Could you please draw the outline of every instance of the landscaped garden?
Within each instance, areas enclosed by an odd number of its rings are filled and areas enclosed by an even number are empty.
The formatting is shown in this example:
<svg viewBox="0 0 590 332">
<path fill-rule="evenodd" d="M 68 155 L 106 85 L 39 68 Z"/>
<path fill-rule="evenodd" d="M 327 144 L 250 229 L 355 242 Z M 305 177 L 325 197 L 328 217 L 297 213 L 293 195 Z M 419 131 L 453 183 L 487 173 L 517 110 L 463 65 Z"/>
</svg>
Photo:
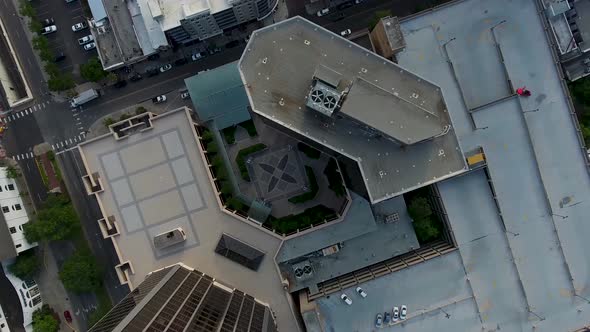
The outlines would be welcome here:
<svg viewBox="0 0 590 332">
<path fill-rule="evenodd" d="M 265 224 L 266 224 L 279 233 L 285 234 L 289 234 L 308 227 L 312 225 L 318 225 L 322 224 L 326 221 L 336 218 L 337 216 L 335 211 L 323 205 L 317 205 L 307 209 L 303 212 L 295 215 L 289 215 L 281 218 L 277 218 L 270 216 Z"/>
<path fill-rule="evenodd" d="M 245 181 L 250 181 L 250 177 L 248 171 L 246 163 L 246 157 L 251 154 L 260 151 L 264 150 L 267 146 L 263 143 L 259 143 L 254 145 L 250 146 L 239 151 L 236 157 L 236 162 L 238 166 L 242 179 L 247 180 Z"/>
<path fill-rule="evenodd" d="M 306 165 L 305 168 L 309 183 L 309 191 L 305 193 L 289 198 L 288 201 L 295 204 L 303 203 L 314 199 L 317 194 L 319 190 L 319 187 L 312 167 Z"/>
</svg>

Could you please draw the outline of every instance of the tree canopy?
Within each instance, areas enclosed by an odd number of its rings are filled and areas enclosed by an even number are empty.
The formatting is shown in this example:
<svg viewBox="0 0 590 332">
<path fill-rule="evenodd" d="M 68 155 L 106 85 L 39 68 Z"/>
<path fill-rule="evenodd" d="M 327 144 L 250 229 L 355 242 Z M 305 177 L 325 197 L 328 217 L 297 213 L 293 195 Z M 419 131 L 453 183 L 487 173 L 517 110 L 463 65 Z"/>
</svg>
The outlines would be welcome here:
<svg viewBox="0 0 590 332">
<path fill-rule="evenodd" d="M 28 242 L 50 241 L 63 240 L 68 238 L 79 230 L 79 219 L 70 201 L 64 195 L 50 195 L 44 203 L 42 207 L 38 212 L 35 220 L 24 225 L 24 235 Z"/>
<path fill-rule="evenodd" d="M 59 321 L 54 317 L 53 312 L 49 306 L 45 305 L 42 308 L 34 312 L 32 318 L 33 332 L 57 332 L 59 329 Z"/>
<path fill-rule="evenodd" d="M 10 273 L 21 279 L 26 279 L 33 278 L 37 273 L 40 267 L 40 262 L 39 258 L 34 251 L 34 249 L 30 249 L 24 252 L 23 252 L 18 255 L 14 264 L 7 266 Z"/>
<path fill-rule="evenodd" d="M 103 70 L 102 65 L 97 57 L 93 57 L 85 64 L 80 64 L 80 73 L 82 77 L 90 81 L 96 82 L 106 77 L 109 73 Z"/>
<path fill-rule="evenodd" d="M 413 221 L 413 226 L 417 237 L 420 243 L 426 243 L 439 237 L 440 233 L 440 226 L 438 220 L 434 217 L 429 203 L 427 199 L 423 197 L 416 197 L 410 201 L 408 208 L 408 212 Z"/>
<path fill-rule="evenodd" d="M 65 288 L 76 293 L 84 293 L 93 291 L 99 288 L 102 284 L 102 274 L 100 269 L 97 264 L 95 259 L 88 250 L 81 250 L 76 252 L 69 258 L 65 261 L 59 273 L 59 277 Z"/>
</svg>

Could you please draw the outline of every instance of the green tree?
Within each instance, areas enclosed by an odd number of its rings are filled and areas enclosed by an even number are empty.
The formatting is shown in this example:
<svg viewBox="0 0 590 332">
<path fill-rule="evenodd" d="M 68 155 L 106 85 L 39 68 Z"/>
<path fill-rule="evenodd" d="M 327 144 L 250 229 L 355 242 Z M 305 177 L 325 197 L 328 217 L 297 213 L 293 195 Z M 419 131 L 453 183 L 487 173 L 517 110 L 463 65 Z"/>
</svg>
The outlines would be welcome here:
<svg viewBox="0 0 590 332">
<path fill-rule="evenodd" d="M 59 321 L 54 317 L 52 309 L 48 305 L 43 305 L 43 307 L 33 313 L 32 322 L 33 328 L 33 332 L 57 332 L 59 329 Z"/>
<path fill-rule="evenodd" d="M 95 259 L 88 250 L 81 250 L 76 252 L 69 258 L 65 261 L 59 273 L 59 277 L 65 288 L 76 293 L 87 293 L 98 289 L 102 284 L 102 274 Z"/>
<path fill-rule="evenodd" d="M 49 45 L 48 39 L 44 36 L 42 35 L 38 35 L 32 38 L 32 45 L 35 50 L 48 49 L 50 48 Z"/>
<path fill-rule="evenodd" d="M 44 68 L 46 73 L 51 77 L 53 77 L 59 75 L 59 68 L 56 64 L 52 62 L 49 62 L 45 64 Z"/>
<path fill-rule="evenodd" d="M 578 80 L 570 84 L 569 87 L 572 94 L 576 100 L 586 106 L 590 106 L 590 78 L 586 77 Z"/>
<path fill-rule="evenodd" d="M 389 10 L 379 10 L 381 11 L 376 11 L 374 16 L 369 22 L 369 30 L 374 30 L 372 29 L 376 26 L 380 19 L 392 15 L 392 12 Z"/>
<path fill-rule="evenodd" d="M 590 128 L 586 125 L 584 123 L 580 123 L 580 129 L 582 133 L 586 146 L 589 146 L 590 144 Z"/>
<path fill-rule="evenodd" d="M 6 176 L 9 178 L 14 179 L 20 176 L 20 174 L 17 169 L 13 166 L 9 166 L 6 171 Z"/>
<path fill-rule="evenodd" d="M 420 243 L 426 243 L 440 237 L 440 224 L 436 218 L 432 214 L 432 210 L 426 198 L 422 197 L 415 197 L 410 203 L 408 207 L 408 212 L 413 221 L 413 226 L 417 237 Z"/>
<path fill-rule="evenodd" d="M 10 265 L 8 268 L 9 272 L 22 280 L 32 278 L 36 275 L 39 270 L 40 266 L 40 262 L 39 258 L 36 254 L 32 248 L 18 255 L 14 264 Z"/>
<path fill-rule="evenodd" d="M 139 115 L 147 112 L 148 111 L 145 107 L 141 106 L 140 106 L 136 108 L 135 113 L 137 115 Z"/>
<path fill-rule="evenodd" d="M 42 24 L 38 21 L 34 19 L 31 19 L 28 24 L 29 30 L 34 33 L 39 33 L 39 31 L 43 28 Z"/>
<path fill-rule="evenodd" d="M 24 235 L 28 242 L 51 241 L 63 240 L 69 238 L 78 231 L 80 227 L 78 217 L 70 201 L 62 195 L 50 195 L 44 203 L 42 207 L 38 212 L 35 220 L 24 225 Z"/>
<path fill-rule="evenodd" d="M 58 75 L 50 77 L 50 78 L 47 83 L 50 90 L 55 91 L 64 91 L 72 88 L 75 86 L 75 82 L 70 74 L 58 74 Z"/>
<path fill-rule="evenodd" d="M 104 71 L 98 57 L 91 58 L 86 64 L 80 65 L 80 73 L 82 77 L 89 81 L 96 82 L 104 78 L 108 75 L 108 72 Z"/>
<path fill-rule="evenodd" d="M 111 125 L 115 123 L 116 123 L 115 120 L 110 117 L 107 117 L 103 119 L 103 123 L 107 128 Z"/>
<path fill-rule="evenodd" d="M 21 0 L 20 3 L 19 7 L 19 11 L 20 15 L 25 16 L 32 18 L 36 17 L 36 12 L 32 5 L 29 1 L 25 0 Z"/>
<path fill-rule="evenodd" d="M 417 237 L 420 243 L 426 243 L 439 237 L 440 231 L 437 225 L 433 219 L 430 218 L 414 221 L 413 226 Z"/>
<path fill-rule="evenodd" d="M 408 212 L 410 216 L 414 221 L 418 221 L 422 220 L 427 219 L 432 215 L 432 211 L 427 199 L 423 197 L 415 197 L 410 203 L 408 208 Z"/>
</svg>

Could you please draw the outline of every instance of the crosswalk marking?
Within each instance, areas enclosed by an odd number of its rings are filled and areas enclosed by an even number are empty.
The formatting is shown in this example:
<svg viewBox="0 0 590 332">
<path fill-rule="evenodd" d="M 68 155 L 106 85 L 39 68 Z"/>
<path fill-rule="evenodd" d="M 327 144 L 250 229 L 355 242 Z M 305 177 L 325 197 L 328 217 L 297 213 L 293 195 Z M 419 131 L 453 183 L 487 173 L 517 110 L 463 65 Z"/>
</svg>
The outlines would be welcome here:
<svg viewBox="0 0 590 332">
<path fill-rule="evenodd" d="M 26 109 L 25 111 L 25 115 L 29 114 L 28 113 L 28 110 L 30 109 Z"/>
</svg>

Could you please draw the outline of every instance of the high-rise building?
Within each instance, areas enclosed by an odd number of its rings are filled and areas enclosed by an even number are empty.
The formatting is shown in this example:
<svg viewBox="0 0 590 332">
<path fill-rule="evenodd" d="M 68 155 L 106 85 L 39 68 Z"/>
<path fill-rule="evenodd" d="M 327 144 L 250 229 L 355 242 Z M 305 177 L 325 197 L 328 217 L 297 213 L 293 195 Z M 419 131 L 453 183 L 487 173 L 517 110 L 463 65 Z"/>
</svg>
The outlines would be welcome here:
<svg viewBox="0 0 590 332">
<path fill-rule="evenodd" d="M 130 293 L 96 324 L 88 331 L 93 332 L 122 331 L 152 331 L 156 332 L 169 331 L 251 331 L 270 332 L 277 331 L 276 324 L 271 310 L 268 305 L 252 297 L 205 274 L 179 263 L 150 273 L 143 282 Z"/>
</svg>

